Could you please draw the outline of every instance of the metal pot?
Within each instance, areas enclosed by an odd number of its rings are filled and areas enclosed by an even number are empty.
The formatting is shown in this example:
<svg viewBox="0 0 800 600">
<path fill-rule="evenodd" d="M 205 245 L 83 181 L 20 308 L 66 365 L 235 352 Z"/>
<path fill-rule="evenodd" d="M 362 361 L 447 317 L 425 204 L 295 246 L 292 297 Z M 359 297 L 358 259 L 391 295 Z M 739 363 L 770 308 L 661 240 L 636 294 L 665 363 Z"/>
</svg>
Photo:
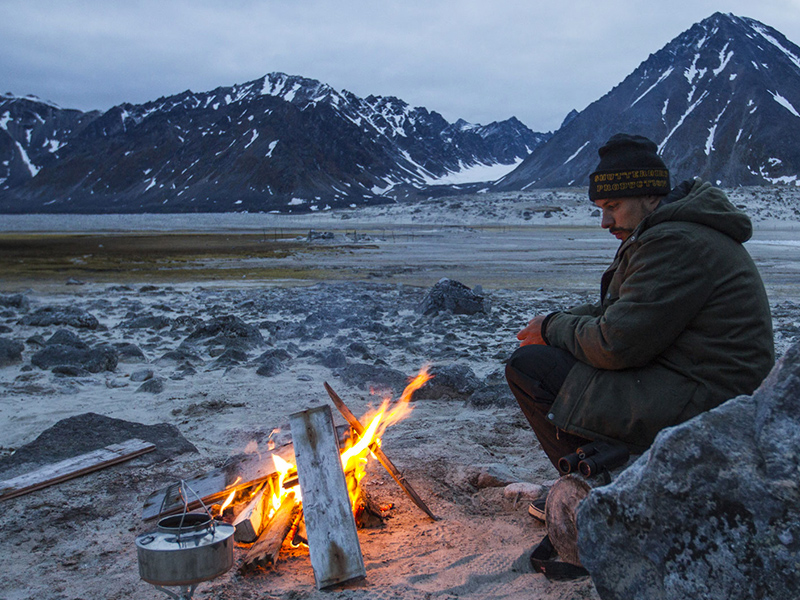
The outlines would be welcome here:
<svg viewBox="0 0 800 600">
<path fill-rule="evenodd" d="M 159 586 L 186 586 L 212 579 L 228 571 L 233 566 L 233 537 L 234 529 L 232 525 L 215 521 L 206 513 L 187 513 L 163 518 L 158 522 L 157 530 L 137 536 L 136 541 L 140 576 L 144 581 Z"/>
</svg>

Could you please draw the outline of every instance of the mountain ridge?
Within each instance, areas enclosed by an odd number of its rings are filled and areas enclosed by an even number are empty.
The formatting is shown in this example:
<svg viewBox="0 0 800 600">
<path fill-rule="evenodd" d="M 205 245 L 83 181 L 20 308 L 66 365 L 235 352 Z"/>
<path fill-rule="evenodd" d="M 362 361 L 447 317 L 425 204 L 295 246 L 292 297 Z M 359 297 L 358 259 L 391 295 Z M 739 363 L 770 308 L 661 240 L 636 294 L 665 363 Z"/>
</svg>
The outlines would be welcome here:
<svg viewBox="0 0 800 600">
<path fill-rule="evenodd" d="M 82 212 L 199 212 L 236 210 L 294 212 L 393 201 L 386 193 L 397 187 L 420 187 L 474 165 L 514 165 L 549 135 L 533 132 L 515 118 L 482 126 L 459 120 L 449 124 L 440 114 L 422 107 L 413 108 L 397 97 L 372 96 L 361 98 L 313 79 L 272 72 L 254 81 L 197 93 L 190 90 L 141 104 L 122 103 L 102 113 L 69 111 L 71 126 L 38 133 L 61 116 L 57 108 L 37 106 L 34 101 L 4 96 L 0 101 L 0 154 L 7 171 L 0 178 L 0 212 L 53 211 Z"/>
</svg>

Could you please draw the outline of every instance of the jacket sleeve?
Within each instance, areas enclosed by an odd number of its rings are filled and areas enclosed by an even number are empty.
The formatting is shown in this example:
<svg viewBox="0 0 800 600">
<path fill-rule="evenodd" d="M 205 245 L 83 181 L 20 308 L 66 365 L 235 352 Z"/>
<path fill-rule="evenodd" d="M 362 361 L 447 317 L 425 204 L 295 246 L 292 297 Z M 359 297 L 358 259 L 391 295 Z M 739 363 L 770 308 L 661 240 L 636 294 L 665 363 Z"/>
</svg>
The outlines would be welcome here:
<svg viewBox="0 0 800 600">
<path fill-rule="evenodd" d="M 583 304 L 571 308 L 563 312 L 568 314 L 575 315 L 581 315 L 598 316 L 602 315 L 602 306 L 599 304 Z"/>
<path fill-rule="evenodd" d="M 556 313 L 547 322 L 546 336 L 549 344 L 569 351 L 580 361 L 600 369 L 615 370 L 642 366 L 649 363 L 670 346 L 702 308 L 712 291 L 711 276 L 707 269 L 708 261 L 703 259 L 708 250 L 702 240 L 683 231 L 655 228 L 643 233 L 637 242 L 639 247 L 631 248 L 627 263 L 619 269 L 615 277 L 622 277 L 618 298 L 606 298 L 607 307 L 603 315 Z"/>
</svg>

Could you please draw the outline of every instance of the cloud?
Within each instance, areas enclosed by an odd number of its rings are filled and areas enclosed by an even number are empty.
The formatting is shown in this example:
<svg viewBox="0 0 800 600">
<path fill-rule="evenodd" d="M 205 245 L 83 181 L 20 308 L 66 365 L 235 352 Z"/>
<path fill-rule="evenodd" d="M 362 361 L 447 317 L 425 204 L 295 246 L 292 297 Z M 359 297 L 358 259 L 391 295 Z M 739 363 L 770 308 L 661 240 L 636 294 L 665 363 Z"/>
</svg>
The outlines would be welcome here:
<svg viewBox="0 0 800 600">
<path fill-rule="evenodd" d="M 535 130 L 554 130 L 571 109 L 582 109 L 607 92 L 653 53 L 693 24 L 720 10 L 758 19 L 782 31 L 791 40 L 800 39 L 800 0 L 773 0 L 755 4 L 744 0 L 682 0 L 653 4 L 632 0 L 566 0 L 558 4 L 517 0 L 388 0 L 381 2 L 361 0 L 234 0 L 224 3 L 201 0 L 132 0 L 122 3 L 93 0 L 5 0 L 0 3 L 0 69 L 5 90 L 21 95 L 33 93 L 67 107 L 101 110 L 126 101 L 138 103 L 190 89 L 200 91 L 250 81 L 275 70 L 309 77 L 360 95 L 392 95 L 443 114 L 450 121 L 460 118 L 483 123 L 516 116 Z"/>
</svg>

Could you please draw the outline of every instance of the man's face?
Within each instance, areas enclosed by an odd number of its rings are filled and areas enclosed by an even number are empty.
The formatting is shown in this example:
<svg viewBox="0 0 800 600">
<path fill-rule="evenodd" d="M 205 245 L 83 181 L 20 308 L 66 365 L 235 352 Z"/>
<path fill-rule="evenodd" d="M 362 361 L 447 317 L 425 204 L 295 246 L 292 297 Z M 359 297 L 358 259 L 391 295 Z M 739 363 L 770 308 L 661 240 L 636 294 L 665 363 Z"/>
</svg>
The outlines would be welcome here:
<svg viewBox="0 0 800 600">
<path fill-rule="evenodd" d="M 646 197 L 639 197 L 604 199 L 599 199 L 594 202 L 602 211 L 601 227 L 608 229 L 610 233 L 624 243 L 643 219 L 654 211 L 660 201 L 660 197 L 648 196 Z"/>
</svg>

